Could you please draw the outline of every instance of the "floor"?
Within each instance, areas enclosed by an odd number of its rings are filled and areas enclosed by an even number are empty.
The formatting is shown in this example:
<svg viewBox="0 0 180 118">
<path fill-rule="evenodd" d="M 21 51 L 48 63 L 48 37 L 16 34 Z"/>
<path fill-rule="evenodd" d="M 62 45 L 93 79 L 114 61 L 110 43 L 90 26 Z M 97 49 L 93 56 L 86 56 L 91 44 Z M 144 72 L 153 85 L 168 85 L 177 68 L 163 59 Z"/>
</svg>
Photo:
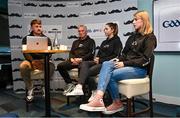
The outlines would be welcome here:
<svg viewBox="0 0 180 118">
<path fill-rule="evenodd" d="M 29 111 L 27 112 L 26 110 L 26 106 L 24 98 L 25 94 L 16 94 L 12 91 L 14 90 L 7 90 L 3 88 L 4 89 L 0 89 L 0 115 L 1 115 L 9 113 L 14 113 L 20 117 L 40 117 L 45 116 L 44 109 L 44 99 L 41 97 L 36 97 L 36 98 L 33 103 L 32 102 L 29 106 Z M 74 97 L 69 100 L 71 100 L 70 105 L 67 105 L 66 101 L 66 97 L 64 96 L 60 93 L 51 93 L 51 115 L 57 117 L 95 117 L 100 116 L 100 113 L 84 112 L 86 111 L 79 110 L 79 103 L 80 105 L 82 100 L 78 97 Z M 157 117 L 176 117 L 180 111 L 180 106 L 173 105 L 156 102 L 154 104 L 154 116 Z M 145 115 L 140 115 L 145 117 L 149 115 L 147 114 L 143 114 Z M 117 115 L 118 114 L 113 115 L 116 117 Z"/>
</svg>

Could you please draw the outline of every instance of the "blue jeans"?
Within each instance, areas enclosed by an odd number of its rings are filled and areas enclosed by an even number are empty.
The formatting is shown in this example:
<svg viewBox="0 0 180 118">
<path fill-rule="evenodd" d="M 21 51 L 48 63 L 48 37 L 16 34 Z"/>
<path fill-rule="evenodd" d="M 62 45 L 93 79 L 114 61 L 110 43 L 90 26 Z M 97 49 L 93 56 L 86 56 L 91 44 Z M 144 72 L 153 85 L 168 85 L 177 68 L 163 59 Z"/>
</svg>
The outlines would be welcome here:
<svg viewBox="0 0 180 118">
<path fill-rule="evenodd" d="M 112 61 L 105 61 L 102 66 L 99 77 L 97 90 L 101 90 L 101 91 L 105 92 L 106 89 L 106 87 L 109 92 L 113 100 L 115 100 L 119 99 L 119 95 L 118 84 L 117 82 L 121 80 L 137 78 L 142 78 L 146 76 L 147 72 L 148 71 L 144 68 L 136 67 L 126 66 L 128 67 L 116 68 L 114 66 L 114 62 Z"/>
</svg>

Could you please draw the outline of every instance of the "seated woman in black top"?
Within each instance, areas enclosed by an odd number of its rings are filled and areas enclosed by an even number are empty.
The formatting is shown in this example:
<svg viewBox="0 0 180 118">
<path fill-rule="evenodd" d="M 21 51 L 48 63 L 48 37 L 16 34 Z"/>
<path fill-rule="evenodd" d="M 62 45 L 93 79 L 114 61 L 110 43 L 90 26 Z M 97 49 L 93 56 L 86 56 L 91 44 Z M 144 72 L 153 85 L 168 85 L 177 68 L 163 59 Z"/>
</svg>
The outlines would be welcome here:
<svg viewBox="0 0 180 118">
<path fill-rule="evenodd" d="M 94 76 L 98 74 L 101 68 L 103 62 L 106 61 L 107 61 L 116 57 L 121 53 L 122 48 L 122 44 L 120 39 L 118 35 L 118 25 L 115 23 L 110 23 L 112 22 L 105 24 L 104 32 L 107 37 L 107 39 L 103 41 L 99 48 L 98 54 L 97 55 L 94 59 L 94 61 L 83 61 L 81 64 L 80 73 L 78 83 L 74 89 L 73 90 L 66 93 L 66 96 L 82 95 L 84 94 L 82 88 L 86 80 L 89 76 Z"/>
</svg>

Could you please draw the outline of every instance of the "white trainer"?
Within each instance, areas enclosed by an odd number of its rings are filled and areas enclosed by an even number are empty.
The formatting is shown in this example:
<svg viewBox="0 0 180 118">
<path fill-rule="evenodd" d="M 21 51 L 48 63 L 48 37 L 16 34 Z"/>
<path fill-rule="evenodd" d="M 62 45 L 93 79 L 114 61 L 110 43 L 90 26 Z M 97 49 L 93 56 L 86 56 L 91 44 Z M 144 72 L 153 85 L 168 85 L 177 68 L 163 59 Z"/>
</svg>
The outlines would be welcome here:
<svg viewBox="0 0 180 118">
<path fill-rule="evenodd" d="M 70 92 L 66 93 L 66 96 L 73 96 L 84 95 L 84 93 L 82 89 L 82 86 L 80 86 L 76 85 L 74 89 Z"/>
<path fill-rule="evenodd" d="M 88 98 L 88 102 L 92 101 L 94 98 L 96 94 L 96 90 L 92 91 L 92 93 L 89 99 Z"/>
<path fill-rule="evenodd" d="M 75 85 L 71 83 L 70 83 L 68 84 L 67 84 L 64 90 L 63 95 L 67 95 L 66 94 L 74 89 Z"/>
<path fill-rule="evenodd" d="M 34 97 L 33 94 L 34 88 L 33 88 L 29 90 L 28 89 L 27 101 L 32 101 Z"/>
</svg>

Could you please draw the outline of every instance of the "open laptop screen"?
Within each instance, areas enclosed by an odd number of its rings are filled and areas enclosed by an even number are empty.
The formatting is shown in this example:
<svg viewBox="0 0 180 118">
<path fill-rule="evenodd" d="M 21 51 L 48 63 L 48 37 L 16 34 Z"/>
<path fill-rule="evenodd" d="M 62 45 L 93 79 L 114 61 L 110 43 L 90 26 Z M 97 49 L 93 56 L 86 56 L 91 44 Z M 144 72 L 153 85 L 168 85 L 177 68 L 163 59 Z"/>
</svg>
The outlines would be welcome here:
<svg viewBox="0 0 180 118">
<path fill-rule="evenodd" d="M 46 37 L 32 36 L 27 36 L 27 50 L 48 50 L 48 38 Z"/>
</svg>

